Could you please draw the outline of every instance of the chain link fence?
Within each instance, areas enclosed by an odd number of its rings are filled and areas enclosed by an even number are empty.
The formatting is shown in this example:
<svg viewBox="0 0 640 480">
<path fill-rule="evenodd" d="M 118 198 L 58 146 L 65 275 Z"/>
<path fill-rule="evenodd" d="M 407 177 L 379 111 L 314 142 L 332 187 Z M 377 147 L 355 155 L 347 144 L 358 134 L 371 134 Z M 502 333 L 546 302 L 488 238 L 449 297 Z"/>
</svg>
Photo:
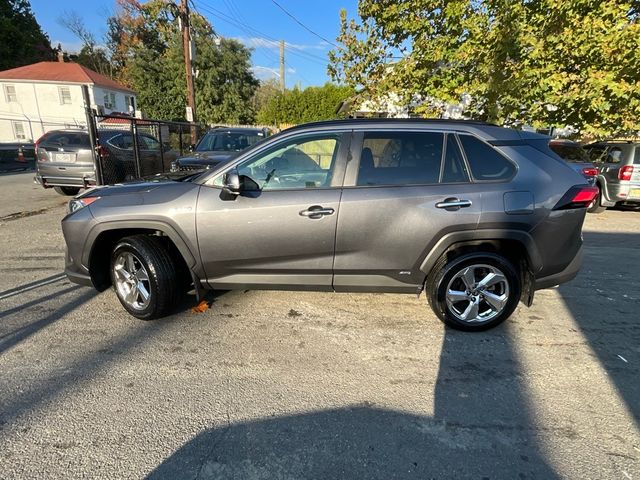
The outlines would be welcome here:
<svg viewBox="0 0 640 480">
<path fill-rule="evenodd" d="M 96 132 L 95 133 L 97 157 L 102 176 L 101 184 L 111 184 L 170 172 L 171 162 L 187 153 L 205 131 L 206 126 L 184 122 L 174 122 L 154 120 L 145 120 L 129 117 L 109 115 L 97 115 L 95 119 Z"/>
</svg>

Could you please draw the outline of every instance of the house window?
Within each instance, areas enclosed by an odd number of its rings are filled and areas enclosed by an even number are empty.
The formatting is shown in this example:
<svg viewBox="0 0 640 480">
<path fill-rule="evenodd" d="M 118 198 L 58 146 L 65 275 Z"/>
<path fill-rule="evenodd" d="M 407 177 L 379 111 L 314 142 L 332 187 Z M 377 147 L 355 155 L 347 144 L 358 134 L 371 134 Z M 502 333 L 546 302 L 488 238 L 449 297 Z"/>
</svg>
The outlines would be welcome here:
<svg viewBox="0 0 640 480">
<path fill-rule="evenodd" d="M 115 94 L 111 92 L 105 92 L 104 97 L 104 107 L 110 109 L 115 109 L 116 100 L 115 98 Z"/>
<path fill-rule="evenodd" d="M 125 95 L 125 101 L 126 111 L 129 113 L 133 113 L 135 110 L 135 99 L 134 97 L 129 95 Z"/>
<path fill-rule="evenodd" d="M 13 102 L 17 102 L 17 97 L 16 93 L 15 86 L 11 85 L 5 85 L 4 88 L 5 98 L 8 103 Z"/>
<path fill-rule="evenodd" d="M 26 138 L 25 132 L 24 130 L 24 126 L 22 122 L 13 121 L 12 124 L 14 133 L 14 137 L 19 140 L 25 140 Z"/>
<path fill-rule="evenodd" d="M 69 104 L 70 106 L 71 102 L 72 104 L 70 91 L 69 87 L 58 87 L 59 97 L 61 106 L 62 105 Z"/>
</svg>

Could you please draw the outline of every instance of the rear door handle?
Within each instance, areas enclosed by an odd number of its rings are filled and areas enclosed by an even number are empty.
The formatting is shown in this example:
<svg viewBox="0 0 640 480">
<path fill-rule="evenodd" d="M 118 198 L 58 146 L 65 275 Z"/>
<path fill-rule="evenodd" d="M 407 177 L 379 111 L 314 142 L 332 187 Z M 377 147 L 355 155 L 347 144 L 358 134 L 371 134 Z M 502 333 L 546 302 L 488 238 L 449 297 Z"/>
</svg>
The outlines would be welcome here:
<svg viewBox="0 0 640 480">
<path fill-rule="evenodd" d="M 310 218 L 315 219 L 321 218 L 325 216 L 333 215 L 335 211 L 333 208 L 325 208 L 319 205 L 315 205 L 310 207 L 306 210 L 299 212 L 299 215 Z"/>
<path fill-rule="evenodd" d="M 437 208 L 451 210 L 457 210 L 461 208 L 466 208 L 471 206 L 472 202 L 469 200 L 454 198 L 448 198 L 443 201 L 436 203 L 435 207 Z"/>
</svg>

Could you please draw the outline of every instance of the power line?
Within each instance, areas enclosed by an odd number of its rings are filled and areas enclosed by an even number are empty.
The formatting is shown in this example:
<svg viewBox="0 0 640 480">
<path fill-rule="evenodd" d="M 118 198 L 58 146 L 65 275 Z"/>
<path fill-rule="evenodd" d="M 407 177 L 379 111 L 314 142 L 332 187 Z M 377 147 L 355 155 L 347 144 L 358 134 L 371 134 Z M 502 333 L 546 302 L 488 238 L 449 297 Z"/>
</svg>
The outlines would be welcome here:
<svg viewBox="0 0 640 480">
<path fill-rule="evenodd" d="M 275 0 L 271 0 L 276 6 L 297 23 L 306 30 L 315 36 L 319 38 L 329 44 L 337 48 L 338 47 L 335 43 L 330 41 L 324 37 L 314 31 L 299 20 Z"/>
<path fill-rule="evenodd" d="M 223 12 L 200 1 L 199 3 L 199 7 L 215 17 L 240 29 L 251 35 L 258 35 L 271 42 L 275 48 L 280 41 L 250 26 L 243 22 L 240 22 L 227 15 Z M 309 61 L 314 61 L 325 66 L 328 59 L 299 50 L 294 46 L 290 46 L 289 53 Z"/>
</svg>

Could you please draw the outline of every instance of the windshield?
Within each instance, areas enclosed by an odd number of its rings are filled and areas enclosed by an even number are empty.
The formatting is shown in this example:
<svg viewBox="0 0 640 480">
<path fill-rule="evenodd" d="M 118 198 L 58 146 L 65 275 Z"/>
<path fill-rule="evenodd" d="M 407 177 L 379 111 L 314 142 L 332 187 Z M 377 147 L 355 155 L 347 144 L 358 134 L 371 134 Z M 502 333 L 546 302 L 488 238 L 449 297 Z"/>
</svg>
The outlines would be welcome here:
<svg viewBox="0 0 640 480">
<path fill-rule="evenodd" d="M 264 138 L 264 134 L 258 131 L 244 132 L 221 131 L 210 132 L 205 135 L 196 147 L 196 151 L 239 151 L 252 146 Z"/>
<path fill-rule="evenodd" d="M 576 163 L 591 162 L 585 150 L 581 146 L 577 144 L 555 143 L 551 142 L 548 146 L 563 159 L 568 162 L 572 163 Z"/>
</svg>

